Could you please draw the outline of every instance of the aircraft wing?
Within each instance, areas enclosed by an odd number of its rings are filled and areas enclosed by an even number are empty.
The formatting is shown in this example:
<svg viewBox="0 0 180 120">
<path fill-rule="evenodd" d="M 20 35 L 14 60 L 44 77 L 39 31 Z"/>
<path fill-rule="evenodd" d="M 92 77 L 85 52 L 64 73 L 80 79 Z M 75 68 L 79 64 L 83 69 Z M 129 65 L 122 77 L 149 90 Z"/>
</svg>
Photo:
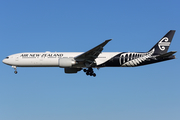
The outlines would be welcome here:
<svg viewBox="0 0 180 120">
<path fill-rule="evenodd" d="M 94 61 L 99 55 L 102 51 L 104 46 L 110 41 L 113 39 L 108 39 L 110 40 L 107 40 L 97 46 L 86 52 L 85 52 L 78 56 L 74 58 L 76 61 L 80 62 L 89 63 L 87 64 L 92 64 Z"/>
</svg>

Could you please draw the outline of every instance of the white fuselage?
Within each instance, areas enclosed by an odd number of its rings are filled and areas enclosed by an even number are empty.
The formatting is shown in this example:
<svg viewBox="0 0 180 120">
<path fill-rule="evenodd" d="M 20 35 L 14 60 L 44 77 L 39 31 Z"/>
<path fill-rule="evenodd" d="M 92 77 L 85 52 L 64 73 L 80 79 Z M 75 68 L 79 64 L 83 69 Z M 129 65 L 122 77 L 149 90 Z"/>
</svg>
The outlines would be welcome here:
<svg viewBox="0 0 180 120">
<path fill-rule="evenodd" d="M 13 66 L 22 67 L 59 67 L 59 59 L 62 58 L 72 58 L 72 59 L 77 56 L 83 53 L 84 52 L 39 52 L 35 53 L 36 52 L 32 53 L 20 53 L 11 55 L 7 57 L 3 61 L 3 63 Z M 95 60 L 96 64 L 98 65 L 103 63 L 107 61 L 116 55 L 120 53 L 118 52 L 102 52 Z"/>
</svg>

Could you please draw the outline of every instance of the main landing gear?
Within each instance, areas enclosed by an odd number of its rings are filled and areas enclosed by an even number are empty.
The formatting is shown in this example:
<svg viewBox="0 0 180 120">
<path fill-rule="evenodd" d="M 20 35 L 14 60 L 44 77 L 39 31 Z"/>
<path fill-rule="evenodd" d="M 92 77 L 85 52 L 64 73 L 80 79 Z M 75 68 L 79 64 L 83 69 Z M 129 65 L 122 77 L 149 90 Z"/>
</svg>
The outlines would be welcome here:
<svg viewBox="0 0 180 120">
<path fill-rule="evenodd" d="M 96 77 L 96 75 L 93 70 L 91 66 L 90 68 L 86 69 L 83 69 L 84 72 L 86 72 L 86 75 L 90 75 L 91 76 Z"/>
<path fill-rule="evenodd" d="M 14 72 L 15 74 L 19 73 L 17 71 L 17 67 L 16 66 L 12 66 L 12 69 L 13 67 L 15 71 Z"/>
</svg>

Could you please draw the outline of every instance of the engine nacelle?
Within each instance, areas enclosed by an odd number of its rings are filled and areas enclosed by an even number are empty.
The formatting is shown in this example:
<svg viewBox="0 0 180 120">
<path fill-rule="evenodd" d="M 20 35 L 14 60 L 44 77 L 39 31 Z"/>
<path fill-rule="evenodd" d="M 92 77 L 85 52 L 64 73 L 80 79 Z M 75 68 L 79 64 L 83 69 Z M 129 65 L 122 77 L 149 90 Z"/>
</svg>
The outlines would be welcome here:
<svg viewBox="0 0 180 120">
<path fill-rule="evenodd" d="M 63 68 L 69 68 L 76 64 L 76 61 L 74 59 L 70 58 L 60 58 L 59 61 L 59 66 Z"/>
<path fill-rule="evenodd" d="M 79 71 L 83 69 L 81 68 L 64 68 L 64 72 L 67 73 L 77 73 Z"/>
</svg>

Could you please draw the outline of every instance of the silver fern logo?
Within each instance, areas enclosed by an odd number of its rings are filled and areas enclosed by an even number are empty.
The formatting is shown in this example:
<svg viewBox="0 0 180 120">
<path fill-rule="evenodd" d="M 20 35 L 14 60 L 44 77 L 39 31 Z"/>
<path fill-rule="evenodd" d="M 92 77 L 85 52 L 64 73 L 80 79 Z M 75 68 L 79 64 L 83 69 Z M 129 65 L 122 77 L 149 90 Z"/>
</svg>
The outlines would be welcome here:
<svg viewBox="0 0 180 120">
<path fill-rule="evenodd" d="M 165 49 L 165 46 L 169 46 L 170 44 L 171 43 L 167 41 L 170 40 L 166 37 L 164 37 L 164 39 L 163 37 L 161 41 L 160 39 L 160 42 L 158 44 L 159 49 L 162 51 L 166 50 Z"/>
<path fill-rule="evenodd" d="M 120 57 L 119 61 L 121 66 L 124 67 L 133 67 L 138 65 L 145 61 L 149 58 L 151 57 L 155 50 L 156 49 L 153 49 L 147 53 L 130 53 L 132 52 L 128 53 L 124 53 L 120 55 Z"/>
</svg>

